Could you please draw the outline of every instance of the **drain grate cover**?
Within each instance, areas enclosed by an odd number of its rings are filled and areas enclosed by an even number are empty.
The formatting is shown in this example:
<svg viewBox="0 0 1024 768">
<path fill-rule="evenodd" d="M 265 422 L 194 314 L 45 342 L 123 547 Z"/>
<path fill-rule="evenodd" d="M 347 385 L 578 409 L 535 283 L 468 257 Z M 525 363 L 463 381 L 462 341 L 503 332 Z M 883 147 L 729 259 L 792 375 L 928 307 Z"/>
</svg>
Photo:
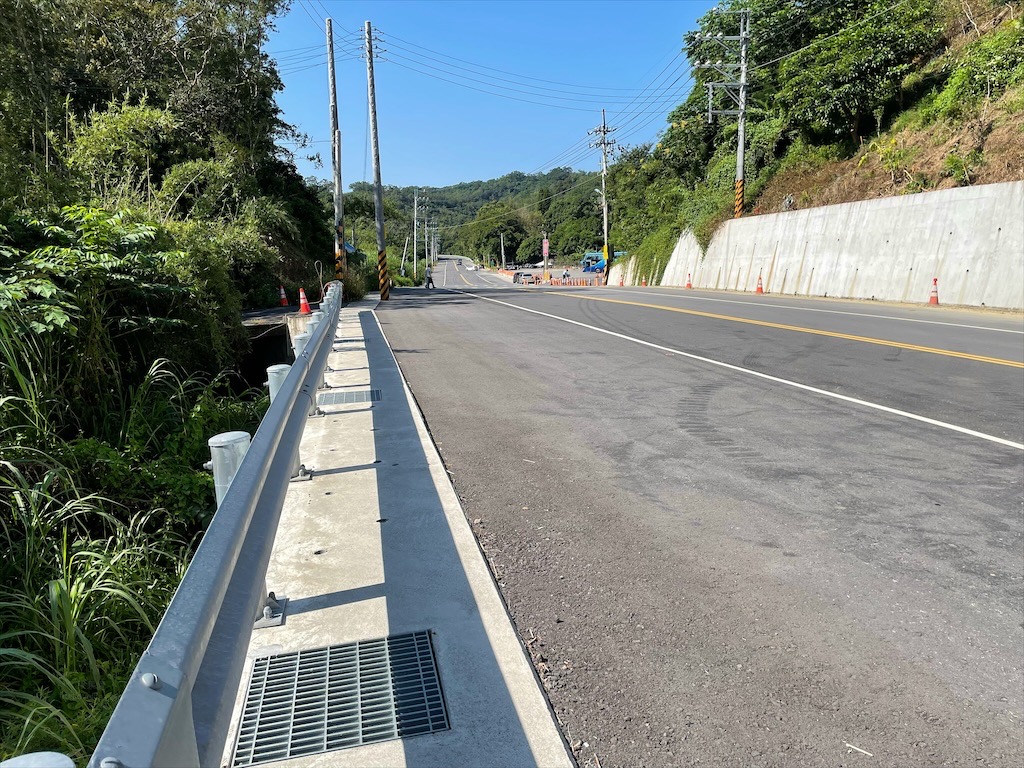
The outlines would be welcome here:
<svg viewBox="0 0 1024 768">
<path fill-rule="evenodd" d="M 249 766 L 448 729 L 449 725 L 429 630 L 391 637 L 256 658 L 242 714 L 233 766 Z"/>
<path fill-rule="evenodd" d="M 381 400 L 381 391 L 377 389 L 362 391 L 330 392 L 318 395 L 318 405 L 333 405 L 348 404 L 368 402 L 376 402 Z"/>
</svg>

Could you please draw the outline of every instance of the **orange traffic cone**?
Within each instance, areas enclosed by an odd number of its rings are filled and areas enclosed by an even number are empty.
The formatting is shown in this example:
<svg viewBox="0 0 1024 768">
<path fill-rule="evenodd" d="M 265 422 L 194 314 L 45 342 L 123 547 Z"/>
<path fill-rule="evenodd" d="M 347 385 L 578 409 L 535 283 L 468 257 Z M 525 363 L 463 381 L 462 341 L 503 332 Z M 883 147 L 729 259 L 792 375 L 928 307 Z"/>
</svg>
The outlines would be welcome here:
<svg viewBox="0 0 1024 768">
<path fill-rule="evenodd" d="M 939 303 L 937 287 L 937 283 L 938 277 L 933 278 L 933 286 L 930 294 L 929 303 L 933 305 L 938 305 Z"/>
<path fill-rule="evenodd" d="M 646 276 L 642 278 L 641 286 L 644 287 L 648 286 L 647 285 L 647 280 Z"/>
<path fill-rule="evenodd" d="M 280 306 L 288 306 L 289 302 L 283 285 L 280 285 Z"/>
<path fill-rule="evenodd" d="M 303 288 L 299 288 L 299 310 L 301 314 L 311 314 L 311 309 Z"/>
<path fill-rule="evenodd" d="M 622 287 L 624 286 L 624 276 L 622 275 L 620 275 L 620 279 L 619 286 Z"/>
<path fill-rule="evenodd" d="M 685 285 L 686 290 L 687 289 L 692 289 L 691 275 L 692 274 L 688 273 L 687 281 Z"/>
<path fill-rule="evenodd" d="M 762 279 L 760 275 L 758 277 L 755 294 L 764 294 Z"/>
</svg>

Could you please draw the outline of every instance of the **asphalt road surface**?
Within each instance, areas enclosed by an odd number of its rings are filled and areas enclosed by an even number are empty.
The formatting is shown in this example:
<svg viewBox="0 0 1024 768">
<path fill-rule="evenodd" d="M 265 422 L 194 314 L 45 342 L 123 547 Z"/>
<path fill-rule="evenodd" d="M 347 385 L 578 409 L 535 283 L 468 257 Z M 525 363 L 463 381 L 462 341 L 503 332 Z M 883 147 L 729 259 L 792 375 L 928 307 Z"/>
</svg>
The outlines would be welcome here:
<svg viewBox="0 0 1024 768">
<path fill-rule="evenodd" d="M 586 766 L 1020 766 L 1024 761 L 1024 328 L 1021 315 L 669 289 L 515 287 L 499 275 L 460 268 L 451 260 L 438 263 L 435 290 L 397 289 L 377 313 L 418 401 L 578 761 Z"/>
</svg>

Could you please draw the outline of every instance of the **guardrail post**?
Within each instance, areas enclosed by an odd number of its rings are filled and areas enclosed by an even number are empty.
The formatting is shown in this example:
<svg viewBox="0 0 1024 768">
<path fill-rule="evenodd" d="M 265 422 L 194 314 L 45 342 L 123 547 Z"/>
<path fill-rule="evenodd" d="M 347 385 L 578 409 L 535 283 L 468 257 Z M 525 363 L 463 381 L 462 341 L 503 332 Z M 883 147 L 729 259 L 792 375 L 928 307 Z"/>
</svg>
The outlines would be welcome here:
<svg viewBox="0 0 1024 768">
<path fill-rule="evenodd" d="M 268 387 L 270 402 L 273 403 L 277 395 L 284 383 L 292 366 L 285 364 L 278 364 L 269 367 L 266 369 L 268 377 Z"/>
<path fill-rule="evenodd" d="M 211 452 L 211 460 L 203 467 L 213 469 L 217 507 L 219 508 L 224 497 L 249 447 L 251 440 L 251 434 L 243 431 L 233 431 L 216 435 L 207 441 Z"/>
<path fill-rule="evenodd" d="M 295 335 L 292 339 L 294 357 L 298 359 L 304 350 L 312 334 L 308 333 L 300 333 Z"/>
<path fill-rule="evenodd" d="M 286 364 L 277 364 L 267 368 L 269 398 L 272 404 L 283 385 L 292 367 Z M 301 477 L 306 477 L 305 469 L 301 464 L 300 450 L 297 444 L 295 451 L 292 469 L 291 478 Z"/>
<path fill-rule="evenodd" d="M 61 753 L 51 752 L 38 752 L 18 756 L 0 762 L 0 768 L 75 768 L 75 763 L 71 758 Z"/>
</svg>

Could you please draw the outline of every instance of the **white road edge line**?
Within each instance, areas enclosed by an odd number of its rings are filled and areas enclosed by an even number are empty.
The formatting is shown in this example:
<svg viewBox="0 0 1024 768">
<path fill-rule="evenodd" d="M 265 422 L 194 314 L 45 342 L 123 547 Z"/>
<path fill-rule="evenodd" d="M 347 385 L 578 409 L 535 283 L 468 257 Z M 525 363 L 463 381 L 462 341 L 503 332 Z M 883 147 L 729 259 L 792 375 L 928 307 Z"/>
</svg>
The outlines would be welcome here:
<svg viewBox="0 0 1024 768">
<path fill-rule="evenodd" d="M 537 310 L 519 306 L 511 303 L 455 289 L 449 289 L 478 299 L 495 303 L 515 309 L 564 322 L 654 349 L 792 387 L 827 397 L 924 423 L 1024 451 L 1024 444 L 1015 442 L 1002 438 L 879 404 L 854 398 L 778 377 L 664 346 L 570 319 Z"/>
<path fill-rule="evenodd" d="M 778 304 L 773 304 L 764 305 L 773 308 L 812 312 L 847 315 L 904 322 L 920 323 L 997 332 L 1010 333 L 1024 335 L 1024 330 L 1008 329 L 912 318 L 906 318 L 865 313 Z M 690 295 L 671 291 L 648 291 L 654 295 L 688 300 L 738 304 L 746 306 L 758 306 L 752 302 Z M 605 289 L 623 293 L 627 293 L 635 296 L 637 292 L 606 285 Z M 671 288 L 667 286 L 654 286 L 654 288 Z"/>
</svg>

